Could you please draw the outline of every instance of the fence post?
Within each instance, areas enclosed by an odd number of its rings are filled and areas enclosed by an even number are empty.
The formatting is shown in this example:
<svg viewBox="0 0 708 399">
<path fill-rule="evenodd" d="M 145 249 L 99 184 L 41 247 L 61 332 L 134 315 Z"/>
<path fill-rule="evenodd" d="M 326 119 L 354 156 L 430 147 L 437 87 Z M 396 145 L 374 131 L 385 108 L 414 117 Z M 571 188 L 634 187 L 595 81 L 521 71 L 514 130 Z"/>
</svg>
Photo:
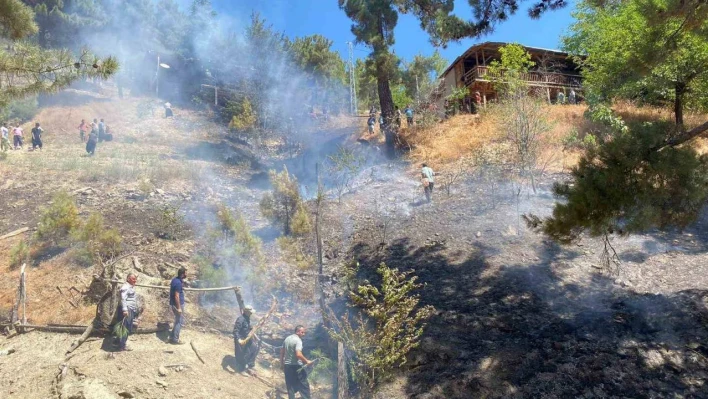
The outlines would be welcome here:
<svg viewBox="0 0 708 399">
<path fill-rule="evenodd" d="M 338 388 L 337 393 L 337 399 L 348 399 L 349 397 L 348 377 L 346 357 L 344 346 L 343 342 L 338 342 L 337 349 L 337 384 Z"/>
</svg>

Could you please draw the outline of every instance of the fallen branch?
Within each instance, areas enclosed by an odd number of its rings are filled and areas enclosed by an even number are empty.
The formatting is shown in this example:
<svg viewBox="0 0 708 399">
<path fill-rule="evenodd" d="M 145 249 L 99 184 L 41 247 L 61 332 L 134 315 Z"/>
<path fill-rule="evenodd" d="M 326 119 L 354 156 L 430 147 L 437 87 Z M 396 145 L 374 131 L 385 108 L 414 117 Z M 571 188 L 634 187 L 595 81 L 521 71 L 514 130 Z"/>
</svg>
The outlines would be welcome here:
<svg viewBox="0 0 708 399">
<path fill-rule="evenodd" d="M 200 361 L 204 364 L 206 364 L 205 362 L 196 348 L 193 342 L 194 341 L 190 341 L 190 345 L 193 350 Z"/>
<path fill-rule="evenodd" d="M 80 346 L 90 335 L 93 332 L 94 326 L 97 320 L 94 320 L 86 329 L 82 335 L 74 342 L 72 344 L 68 351 L 67 350 L 66 355 L 70 354 L 72 352 Z"/>
<path fill-rule="evenodd" d="M 267 386 L 273 389 L 282 394 L 287 394 L 287 391 L 283 390 L 284 389 L 279 388 L 270 382 L 264 379 L 264 378 L 254 374 L 250 375 L 263 383 Z"/>
<path fill-rule="evenodd" d="M 249 333 L 244 340 L 244 344 L 254 337 L 259 328 L 261 328 L 269 318 L 270 318 L 277 307 L 277 300 L 273 295 L 272 297 L 273 301 L 270 309 L 263 318 L 262 317 Z"/>
<path fill-rule="evenodd" d="M 20 332 L 29 332 L 25 330 L 33 330 L 45 332 L 76 334 L 81 334 L 85 332 L 88 326 L 55 326 L 43 325 L 21 324 L 17 324 L 16 329 Z M 131 334 L 151 334 L 159 332 L 168 331 L 170 326 L 165 325 L 154 328 L 138 328 L 133 330 Z M 102 328 L 100 329 L 94 329 L 91 335 L 103 335 L 111 332 L 107 329 Z"/>
<path fill-rule="evenodd" d="M 24 227 L 17 230 L 11 232 L 4 235 L 0 236 L 0 240 L 1 240 L 15 236 L 26 232 L 30 230 L 29 229 L 28 227 Z"/>
</svg>

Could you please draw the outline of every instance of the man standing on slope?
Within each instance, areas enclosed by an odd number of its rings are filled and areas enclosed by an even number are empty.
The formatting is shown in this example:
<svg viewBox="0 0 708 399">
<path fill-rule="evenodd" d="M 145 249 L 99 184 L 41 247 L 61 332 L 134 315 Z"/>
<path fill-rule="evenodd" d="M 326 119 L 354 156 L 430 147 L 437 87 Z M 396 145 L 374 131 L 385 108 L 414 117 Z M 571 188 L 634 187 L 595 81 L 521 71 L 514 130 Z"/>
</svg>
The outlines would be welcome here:
<svg viewBox="0 0 708 399">
<path fill-rule="evenodd" d="M 6 125 L 6 122 L 3 122 L 1 127 L 0 128 L 1 135 L 0 144 L 0 150 L 3 152 L 7 152 L 8 149 L 10 149 L 9 136 L 9 131 Z"/>
<path fill-rule="evenodd" d="M 423 163 L 421 173 L 423 180 L 424 192 L 428 203 L 431 202 L 434 185 L 434 178 L 435 174 L 432 168 L 428 167 L 426 163 Z"/>
<path fill-rule="evenodd" d="M 184 303 L 185 305 L 183 287 L 186 276 L 186 269 L 183 267 L 178 270 L 178 275 L 172 279 L 170 287 L 170 306 L 175 318 L 172 332 L 169 341 L 173 344 L 184 344 L 180 339 L 180 332 L 184 322 Z"/>
<path fill-rule="evenodd" d="M 121 305 L 122 317 L 118 318 L 118 323 L 122 324 L 123 329 L 113 329 L 119 332 L 115 337 L 118 342 L 119 351 L 128 351 L 132 350 L 127 345 L 128 335 L 132 333 L 133 327 L 137 313 L 137 303 L 136 298 L 135 285 L 137 282 L 137 276 L 131 273 L 127 276 L 126 283 L 123 284 L 120 290 L 121 300 Z"/>
<path fill-rule="evenodd" d="M 40 123 L 36 122 L 35 127 L 31 130 L 32 138 L 32 148 L 34 151 L 38 146 L 40 150 L 42 149 L 42 145 L 41 136 L 44 130 L 40 127 Z"/>
<path fill-rule="evenodd" d="M 413 127 L 414 119 L 414 111 L 410 104 L 409 103 L 404 110 L 407 120 L 407 125 L 408 129 Z"/>
<path fill-rule="evenodd" d="M 280 353 L 280 360 L 284 370 L 286 385 L 289 399 L 295 399 L 295 394 L 299 391 L 302 399 L 310 399 L 310 387 L 307 378 L 306 367 L 312 364 L 302 353 L 303 347 L 302 338 L 306 333 L 305 327 L 299 324 L 295 329 L 295 333 L 286 338 Z"/>
<path fill-rule="evenodd" d="M 15 150 L 18 150 L 22 148 L 23 144 L 23 131 L 19 124 L 19 122 L 13 130 L 13 142 Z"/>
<path fill-rule="evenodd" d="M 247 371 L 250 375 L 255 375 L 255 361 L 260 348 L 255 335 L 247 341 L 247 338 L 252 329 L 250 322 L 250 318 L 253 313 L 253 307 L 248 305 L 243 308 L 243 314 L 237 318 L 234 326 L 233 333 L 235 350 L 236 368 L 237 373 Z"/>
</svg>

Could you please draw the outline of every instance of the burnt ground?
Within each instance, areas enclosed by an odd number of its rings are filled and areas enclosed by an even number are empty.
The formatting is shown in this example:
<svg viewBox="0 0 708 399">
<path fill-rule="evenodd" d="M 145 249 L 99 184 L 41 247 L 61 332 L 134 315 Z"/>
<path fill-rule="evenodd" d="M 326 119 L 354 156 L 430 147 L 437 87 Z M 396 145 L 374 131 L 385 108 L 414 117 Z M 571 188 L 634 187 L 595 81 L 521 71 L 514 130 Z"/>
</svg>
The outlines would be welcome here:
<svg viewBox="0 0 708 399">
<path fill-rule="evenodd" d="M 376 280 L 374 269 L 381 262 L 398 269 L 411 270 L 425 286 L 420 291 L 421 303 L 433 305 L 438 311 L 429 322 L 420 347 L 411 354 L 406 376 L 385 389 L 381 397 L 453 398 L 707 398 L 708 326 L 708 218 L 706 214 L 686 232 L 648 234 L 612 240 L 622 261 L 618 275 L 609 273 L 600 266 L 601 241 L 587 237 L 574 246 L 562 247 L 526 230 L 518 220 L 518 213 L 532 212 L 543 215 L 549 213 L 553 202 L 548 190 L 553 181 L 564 176 L 545 176 L 538 194 L 522 194 L 518 205 L 508 188 L 497 189 L 493 199 L 489 185 L 472 181 L 459 186 L 450 199 L 439 192 L 434 204 L 422 204 L 415 173 L 396 165 L 379 165 L 342 206 L 330 211 L 349 234 L 349 257 L 361 263 L 360 277 Z"/>
</svg>

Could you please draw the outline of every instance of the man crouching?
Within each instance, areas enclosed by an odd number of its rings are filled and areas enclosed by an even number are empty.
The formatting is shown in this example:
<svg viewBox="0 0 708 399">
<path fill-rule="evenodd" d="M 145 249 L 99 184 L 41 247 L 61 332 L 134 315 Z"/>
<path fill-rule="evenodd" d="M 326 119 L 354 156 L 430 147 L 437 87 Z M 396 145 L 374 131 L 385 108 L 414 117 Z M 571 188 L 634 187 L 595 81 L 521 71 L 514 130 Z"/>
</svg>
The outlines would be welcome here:
<svg viewBox="0 0 708 399">
<path fill-rule="evenodd" d="M 235 350 L 236 368 L 236 372 L 247 372 L 252 375 L 255 375 L 255 361 L 260 349 L 260 346 L 255 335 L 249 339 L 247 338 L 252 329 L 250 322 L 250 318 L 254 311 L 252 306 L 248 305 L 244 307 L 242 315 L 237 318 L 234 326 L 233 333 Z"/>
</svg>

